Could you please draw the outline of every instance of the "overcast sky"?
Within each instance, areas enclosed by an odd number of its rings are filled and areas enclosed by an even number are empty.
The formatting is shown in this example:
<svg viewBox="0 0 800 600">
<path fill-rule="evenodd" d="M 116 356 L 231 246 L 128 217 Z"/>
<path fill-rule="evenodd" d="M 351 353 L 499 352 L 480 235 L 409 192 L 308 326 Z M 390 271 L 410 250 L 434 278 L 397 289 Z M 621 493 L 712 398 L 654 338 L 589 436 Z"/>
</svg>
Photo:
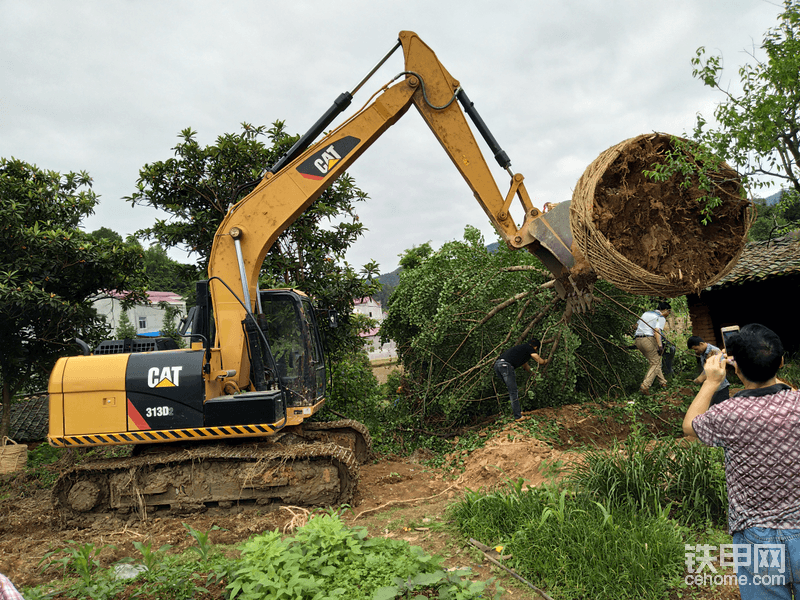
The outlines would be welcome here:
<svg viewBox="0 0 800 600">
<path fill-rule="evenodd" d="M 240 123 L 267 124 L 282 118 L 290 133 L 304 133 L 343 91 L 351 90 L 395 43 L 399 30 L 415 30 L 461 84 L 512 161 L 512 170 L 523 174 L 536 206 L 568 199 L 583 170 L 605 149 L 637 134 L 660 131 L 679 135 L 691 130 L 697 112 L 710 116 L 721 97 L 692 77 L 691 60 L 699 46 L 723 55 L 727 76 L 735 81 L 738 65 L 754 60 L 746 53 L 759 46 L 764 32 L 776 24 L 782 5 L 762 0 L 511 0 L 486 2 L 475 0 L 412 0 L 160 1 L 0 0 L 0 156 L 18 158 L 52 171 L 89 171 L 100 199 L 95 215 L 83 223 L 87 232 L 106 226 L 125 236 L 152 224 L 159 214 L 153 209 L 131 206 L 121 198 L 133 193 L 140 168 L 146 163 L 170 158 L 180 130 L 192 126 L 204 146 L 223 133 L 238 131 Z M 347 256 L 357 269 L 371 258 L 380 262 L 382 272 L 394 271 L 401 251 L 428 241 L 437 249 L 444 242 L 461 238 L 465 224 L 479 227 L 490 243 L 496 238 L 485 215 L 414 108 L 353 165 L 349 171 L 371 199 L 358 210 L 369 231 Z M 399 51 L 356 96 L 347 116 L 404 67 Z M 496 176 L 502 194 L 508 190 L 508 175 L 497 167 Z"/>
</svg>

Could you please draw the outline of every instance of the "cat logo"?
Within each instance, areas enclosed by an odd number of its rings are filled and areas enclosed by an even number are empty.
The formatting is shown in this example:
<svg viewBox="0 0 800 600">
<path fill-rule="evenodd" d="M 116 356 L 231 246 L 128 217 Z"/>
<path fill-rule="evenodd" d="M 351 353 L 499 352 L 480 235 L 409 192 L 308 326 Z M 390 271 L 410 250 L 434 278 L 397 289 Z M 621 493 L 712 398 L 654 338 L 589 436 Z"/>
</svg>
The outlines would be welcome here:
<svg viewBox="0 0 800 600">
<path fill-rule="evenodd" d="M 304 177 L 309 179 L 320 180 L 324 179 L 330 171 L 360 143 L 359 139 L 351 136 L 347 136 L 330 144 L 321 150 L 315 153 L 298 166 L 297 171 Z"/>
<path fill-rule="evenodd" d="M 150 368 L 148 372 L 148 386 L 152 388 L 175 387 L 179 386 L 179 377 L 183 366 L 175 366 L 171 367 L 165 367 L 162 369 L 155 367 Z"/>
</svg>

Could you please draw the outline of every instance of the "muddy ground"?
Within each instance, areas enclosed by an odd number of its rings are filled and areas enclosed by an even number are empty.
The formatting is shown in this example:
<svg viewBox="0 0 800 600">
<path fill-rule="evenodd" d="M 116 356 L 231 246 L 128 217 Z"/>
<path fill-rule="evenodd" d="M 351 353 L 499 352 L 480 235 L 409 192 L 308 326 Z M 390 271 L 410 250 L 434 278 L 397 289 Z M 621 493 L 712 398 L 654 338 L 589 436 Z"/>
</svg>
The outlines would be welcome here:
<svg viewBox="0 0 800 600">
<path fill-rule="evenodd" d="M 580 457 L 576 449 L 585 444 L 607 445 L 629 433 L 627 425 L 601 411 L 599 406 L 584 405 L 543 409 L 526 413 L 522 421 L 501 426 L 496 436 L 487 436 L 488 427 L 477 434 L 488 438 L 484 446 L 470 453 L 464 452 L 449 454 L 446 468 L 426 466 L 431 456 L 421 452 L 405 458 L 383 456 L 361 467 L 359 491 L 351 509 L 342 514 L 346 522 L 367 527 L 370 534 L 400 538 L 444 557 L 447 567 L 469 567 L 478 579 L 496 577 L 507 591 L 504 599 L 540 597 L 486 560 L 483 555 L 442 524 L 447 522 L 446 506 L 458 499 L 465 489 L 494 488 L 521 477 L 532 485 L 563 476 L 566 469 Z M 151 542 L 154 548 L 168 543 L 180 552 L 193 543 L 182 523 L 201 531 L 210 531 L 210 539 L 216 544 L 233 545 L 267 529 L 283 528 L 306 517 L 299 509 L 245 509 L 235 514 L 215 514 L 213 510 L 195 515 L 171 515 L 165 512 L 152 513 L 147 522 L 109 517 L 86 529 L 62 528 L 52 512 L 47 490 L 33 490 L 23 477 L 18 477 L 2 488 L 9 494 L 0 501 L 0 568 L 18 587 L 36 585 L 59 579 L 55 572 L 42 573 L 39 564 L 46 552 L 66 546 L 70 539 L 80 544 L 111 545 L 101 556 L 106 565 L 137 554 L 132 541 Z M 677 393 L 674 400 L 665 397 L 664 409 L 659 415 L 644 415 L 648 428 L 670 433 L 681 414 Z M 740 597 L 735 589 L 702 590 L 695 600 L 727 600 Z M 480 540 L 490 546 L 495 540 Z"/>
</svg>

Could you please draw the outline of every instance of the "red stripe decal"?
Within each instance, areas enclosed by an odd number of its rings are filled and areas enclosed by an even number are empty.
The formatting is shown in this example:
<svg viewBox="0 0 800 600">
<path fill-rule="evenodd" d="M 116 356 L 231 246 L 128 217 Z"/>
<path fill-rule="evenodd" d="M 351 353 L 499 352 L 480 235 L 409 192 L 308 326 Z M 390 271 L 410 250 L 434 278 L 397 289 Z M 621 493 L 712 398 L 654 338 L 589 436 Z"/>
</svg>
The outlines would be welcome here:
<svg viewBox="0 0 800 600">
<path fill-rule="evenodd" d="M 128 418 L 133 421 L 136 427 L 140 430 L 147 430 L 151 429 L 151 428 L 132 403 L 128 397 L 127 404 Z"/>
</svg>

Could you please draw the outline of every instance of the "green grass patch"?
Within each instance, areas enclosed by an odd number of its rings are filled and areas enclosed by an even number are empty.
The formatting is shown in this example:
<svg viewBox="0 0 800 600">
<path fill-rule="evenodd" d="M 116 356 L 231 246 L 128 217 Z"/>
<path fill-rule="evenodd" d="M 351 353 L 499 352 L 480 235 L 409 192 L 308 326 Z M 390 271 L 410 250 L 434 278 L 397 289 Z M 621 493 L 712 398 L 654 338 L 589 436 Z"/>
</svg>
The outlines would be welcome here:
<svg viewBox="0 0 800 600">
<path fill-rule="evenodd" d="M 490 545 L 504 545 L 503 553 L 513 556 L 505 562 L 534 585 L 544 589 L 557 600 L 587 599 L 641 600 L 663 598 L 669 589 L 675 586 L 683 571 L 684 543 L 679 526 L 662 513 L 654 517 L 638 512 L 631 507 L 608 507 L 594 500 L 589 493 L 549 486 L 523 489 L 521 481 L 506 490 L 490 494 L 468 492 L 463 500 L 451 508 L 451 515 L 463 535 Z"/>
<path fill-rule="evenodd" d="M 665 439 L 655 441 L 639 436 L 634 436 L 622 443 L 616 444 L 609 449 L 594 449 L 583 453 L 584 461 L 576 466 L 570 474 L 571 481 L 601 503 L 616 507 L 631 506 L 651 516 L 667 510 L 674 519 L 687 526 L 704 527 L 710 526 L 723 527 L 727 522 L 727 494 L 724 470 L 724 455 L 722 450 L 683 440 Z"/>
</svg>

